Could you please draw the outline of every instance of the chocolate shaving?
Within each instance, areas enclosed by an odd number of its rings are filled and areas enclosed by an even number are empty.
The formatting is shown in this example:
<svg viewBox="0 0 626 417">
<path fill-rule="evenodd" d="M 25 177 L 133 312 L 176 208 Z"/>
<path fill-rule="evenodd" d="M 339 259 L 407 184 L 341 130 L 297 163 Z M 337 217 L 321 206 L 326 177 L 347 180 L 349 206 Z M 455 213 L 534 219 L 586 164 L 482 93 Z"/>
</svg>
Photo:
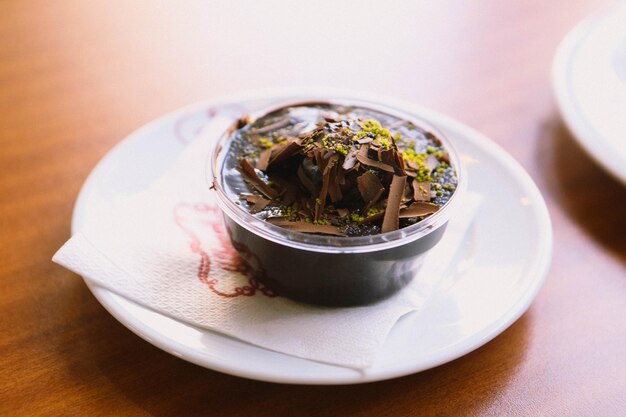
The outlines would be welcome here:
<svg viewBox="0 0 626 417">
<path fill-rule="evenodd" d="M 301 216 L 305 218 L 307 217 L 311 217 L 311 214 L 309 210 L 307 209 L 300 209 L 297 213 Z"/>
<path fill-rule="evenodd" d="M 307 142 L 315 137 L 320 134 L 323 133 L 324 129 L 322 126 L 320 126 L 308 132 L 303 133 L 298 136 L 299 138 L 304 139 L 304 142 Z"/>
<path fill-rule="evenodd" d="M 406 165 L 411 169 L 417 171 L 419 171 L 420 167 L 420 165 L 416 162 L 410 159 L 406 161 Z"/>
<path fill-rule="evenodd" d="M 323 181 L 321 190 L 319 195 L 315 202 L 315 217 L 314 215 L 315 220 L 319 220 L 324 209 L 328 192 L 329 180 L 330 175 L 328 171 L 326 171 L 323 176 Z"/>
<path fill-rule="evenodd" d="M 298 166 L 297 173 L 298 179 L 299 179 L 301 183 L 302 183 L 312 196 L 318 195 L 319 191 L 318 187 L 316 185 L 308 176 L 304 171 L 304 169 L 301 164 Z"/>
<path fill-rule="evenodd" d="M 289 138 L 286 144 L 281 146 L 276 152 L 277 153 L 272 153 L 272 157 L 270 159 L 268 165 L 268 169 L 283 162 L 296 154 L 303 149 L 303 145 L 299 139 Z"/>
<path fill-rule="evenodd" d="M 334 163 L 330 171 L 329 184 L 328 191 L 332 202 L 334 203 L 342 200 L 343 196 L 341 189 L 339 185 L 339 175 L 338 171 L 340 167 L 337 163 Z"/>
<path fill-rule="evenodd" d="M 240 194 L 240 198 L 252 204 L 256 203 L 261 196 L 254 194 L 242 194 L 244 193 Z"/>
<path fill-rule="evenodd" d="M 349 216 L 350 212 L 348 209 L 344 208 L 339 208 L 338 207 L 337 212 L 341 218 L 346 218 Z"/>
<path fill-rule="evenodd" d="M 259 157 L 256 163 L 256 168 L 263 171 L 267 170 L 268 164 L 272 153 L 272 149 L 266 149 L 260 153 Z"/>
<path fill-rule="evenodd" d="M 384 216 L 381 230 L 383 233 L 396 230 L 399 228 L 399 214 L 400 204 L 403 194 L 406 182 L 406 176 L 400 176 L 394 175 L 390 187 L 389 196 L 387 201 L 387 205 Z"/>
<path fill-rule="evenodd" d="M 271 201 L 267 199 L 262 196 L 256 195 L 245 195 L 241 197 L 243 197 L 248 203 L 252 204 L 250 211 L 252 214 L 257 213 L 263 210 Z"/>
<path fill-rule="evenodd" d="M 331 171 L 337 162 L 339 156 L 330 152 L 325 152 L 323 155 L 321 149 L 319 153 L 320 157 L 319 158 L 322 164 L 320 167 L 323 173 L 323 177 L 322 188 L 318 197 L 316 200 L 315 215 L 315 220 L 319 220 L 324 209 L 326 202 L 326 198 L 328 194 L 330 184 L 331 176 Z M 326 160 L 327 156 L 329 158 Z"/>
<path fill-rule="evenodd" d="M 270 218 L 266 220 L 272 224 L 286 228 L 295 231 L 306 233 L 322 234 L 340 236 L 345 236 L 345 233 L 335 226 L 310 223 L 303 221 L 293 221 L 283 218 Z"/>
<path fill-rule="evenodd" d="M 347 172 L 341 167 L 338 164 L 337 171 L 337 175 L 336 180 L 339 185 L 342 186 L 346 184 L 346 180 L 345 176 Z"/>
<path fill-rule="evenodd" d="M 384 149 L 380 148 L 378 151 L 379 159 L 382 162 L 387 164 L 391 166 L 395 165 L 396 163 L 394 156 L 397 153 L 392 149 Z"/>
<path fill-rule="evenodd" d="M 282 128 L 287 126 L 290 122 L 289 118 L 284 118 L 277 121 L 256 129 L 252 130 L 252 132 L 261 134 L 266 133 L 273 130 Z"/>
<path fill-rule="evenodd" d="M 374 139 L 370 137 L 367 137 L 363 138 L 356 141 L 360 144 L 366 144 L 371 143 Z"/>
<path fill-rule="evenodd" d="M 289 181 L 286 185 L 284 194 L 282 196 L 281 200 L 285 205 L 290 206 L 296 201 L 300 193 L 299 191 L 299 187 L 295 184 Z"/>
<path fill-rule="evenodd" d="M 409 178 L 407 178 L 407 182 L 406 182 L 402 200 L 402 204 L 408 201 L 412 201 L 414 196 L 414 191 L 412 187 L 409 183 Z"/>
<path fill-rule="evenodd" d="M 250 204 L 255 204 L 262 200 L 267 200 L 266 198 L 260 195 L 252 194 L 241 194 L 240 197 Z"/>
<path fill-rule="evenodd" d="M 331 151 L 325 149 L 322 154 L 322 157 L 326 164 L 330 160 L 332 156 L 336 156 L 337 158 L 335 159 L 338 159 L 338 155 Z"/>
<path fill-rule="evenodd" d="M 431 182 L 420 182 L 414 179 L 412 182 L 413 192 L 413 199 L 416 201 L 421 202 L 430 201 Z"/>
<path fill-rule="evenodd" d="M 285 194 L 286 188 L 289 184 L 289 181 L 277 175 L 268 174 L 268 179 L 272 184 L 273 188 L 277 190 L 280 197 L 281 196 Z"/>
<path fill-rule="evenodd" d="M 318 143 L 315 144 L 317 145 L 313 150 L 314 158 L 316 163 L 320 169 L 321 170 L 322 170 L 324 163 L 322 156 L 322 151 Z"/>
<path fill-rule="evenodd" d="M 229 128 L 227 131 L 228 135 L 229 134 L 245 126 L 251 122 L 249 115 L 245 115 L 235 121 Z"/>
<path fill-rule="evenodd" d="M 351 170 L 356 164 L 357 162 L 357 152 L 355 151 L 351 151 L 345 158 L 345 159 L 342 165 L 342 168 L 347 171 Z"/>
<path fill-rule="evenodd" d="M 424 136 L 435 143 L 439 146 L 443 145 L 442 144 L 441 140 L 431 132 L 427 131 L 425 131 L 424 134 Z"/>
<path fill-rule="evenodd" d="M 358 177 L 357 178 L 357 187 L 366 205 L 363 209 L 365 213 L 371 206 L 377 202 L 382 195 L 385 189 L 384 187 L 376 175 L 369 171 L 367 171 Z"/>
<path fill-rule="evenodd" d="M 239 160 L 242 174 L 248 181 L 253 187 L 270 199 L 274 199 L 278 196 L 278 192 L 265 183 L 261 178 L 259 178 L 255 170 L 245 158 Z"/>
<path fill-rule="evenodd" d="M 362 145 L 357 154 L 357 160 L 364 165 L 371 166 L 382 170 L 387 172 L 394 173 L 394 169 L 393 167 L 382 162 L 371 159 L 368 155 L 368 149 L 369 149 L 367 145 Z"/>
<path fill-rule="evenodd" d="M 395 160 L 395 164 L 394 164 L 396 169 L 395 174 L 401 176 L 406 176 L 404 161 L 402 156 L 399 152 L 395 152 L 394 151 L 393 156 Z M 396 146 L 394 141 L 394 147 Z"/>
<path fill-rule="evenodd" d="M 409 218 L 426 216 L 434 213 L 439 210 L 439 206 L 431 203 L 425 202 L 414 202 L 409 206 L 400 210 L 399 215 L 400 218 Z"/>
</svg>

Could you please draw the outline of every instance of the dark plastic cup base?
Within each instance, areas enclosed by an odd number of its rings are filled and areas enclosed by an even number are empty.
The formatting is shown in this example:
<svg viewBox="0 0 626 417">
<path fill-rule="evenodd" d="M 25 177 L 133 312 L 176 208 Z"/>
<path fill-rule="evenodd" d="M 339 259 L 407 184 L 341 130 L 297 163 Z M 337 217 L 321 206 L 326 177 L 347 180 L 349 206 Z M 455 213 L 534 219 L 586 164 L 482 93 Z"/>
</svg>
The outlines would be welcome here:
<svg viewBox="0 0 626 417">
<path fill-rule="evenodd" d="M 227 230 L 233 244 L 256 277 L 255 278 L 277 294 L 297 301 L 324 306 L 345 307 L 371 304 L 389 297 L 396 293 L 410 283 L 419 272 L 425 253 L 441 239 L 447 224 L 443 225 L 418 239 L 400 246 L 372 252 L 358 253 L 330 253 L 308 250 L 274 242 L 258 236 L 224 215 Z"/>
</svg>

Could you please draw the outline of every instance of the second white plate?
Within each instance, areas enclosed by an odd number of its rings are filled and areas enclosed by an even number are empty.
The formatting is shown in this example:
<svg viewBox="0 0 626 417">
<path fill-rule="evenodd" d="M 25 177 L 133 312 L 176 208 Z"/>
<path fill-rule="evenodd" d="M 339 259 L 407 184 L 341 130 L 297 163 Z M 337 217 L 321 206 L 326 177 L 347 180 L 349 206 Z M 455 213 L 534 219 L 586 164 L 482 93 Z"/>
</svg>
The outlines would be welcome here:
<svg viewBox="0 0 626 417">
<path fill-rule="evenodd" d="M 405 317 L 395 326 L 373 366 L 364 372 L 309 361 L 273 352 L 177 321 L 138 305 L 95 285 L 90 289 L 108 311 L 127 327 L 151 343 L 188 361 L 222 372 L 249 378 L 276 382 L 318 384 L 340 384 L 368 382 L 406 375 L 430 368 L 457 358 L 481 346 L 502 332 L 526 310 L 543 284 L 550 263 L 552 243 L 551 225 L 545 204 L 538 189 L 517 162 L 487 138 L 467 127 L 435 112 L 403 102 L 377 97 L 316 90 L 275 94 L 268 99 L 266 94 L 248 95 L 186 107 L 152 122 L 132 134 L 112 150 L 91 173 L 80 194 L 74 211 L 73 230 L 78 230 L 86 213 L 116 195 L 131 194 L 143 189 L 169 166 L 196 132 L 218 112 L 238 113 L 250 112 L 275 100 L 332 97 L 375 101 L 420 116 L 439 128 L 456 144 L 468 168 L 469 190 L 484 195 L 484 202 L 449 276 L 423 310 Z"/>
<path fill-rule="evenodd" d="M 562 41 L 555 56 L 552 70 L 553 84 L 558 105 L 564 120 L 577 141 L 598 163 L 626 185 L 626 2 L 617 2 L 609 9 L 588 17 L 576 26 Z"/>
</svg>

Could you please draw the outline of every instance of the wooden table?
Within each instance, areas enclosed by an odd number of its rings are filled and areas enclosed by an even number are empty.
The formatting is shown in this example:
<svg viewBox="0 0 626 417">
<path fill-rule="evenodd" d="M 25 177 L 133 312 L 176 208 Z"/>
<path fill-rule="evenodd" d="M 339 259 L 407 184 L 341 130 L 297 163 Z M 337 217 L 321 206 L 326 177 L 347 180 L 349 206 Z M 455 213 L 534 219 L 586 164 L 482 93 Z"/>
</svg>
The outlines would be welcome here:
<svg viewBox="0 0 626 417">
<path fill-rule="evenodd" d="M 226 2 L 79 1 L 5 1 L 0 4 L 0 319 L 0 415 L 345 415 L 391 416 L 406 415 L 626 415 L 626 188 L 605 174 L 572 140 L 557 114 L 549 80 L 551 60 L 558 42 L 577 21 L 606 4 L 602 1 L 564 0 L 381 2 L 367 8 L 362 3 L 270 1 L 236 5 Z M 359 386 L 325 387 L 286 386 L 239 379 L 192 365 L 161 351 L 128 331 L 102 308 L 79 277 L 50 262 L 51 255 L 69 237 L 72 206 L 84 179 L 103 154 L 130 132 L 151 119 L 187 103 L 245 88 L 315 85 L 361 89 L 409 99 L 452 115 L 488 135 L 520 161 L 543 191 L 552 217 L 555 236 L 553 265 L 546 284 L 529 311 L 507 331 L 477 351 L 444 366 L 404 378 Z"/>
</svg>

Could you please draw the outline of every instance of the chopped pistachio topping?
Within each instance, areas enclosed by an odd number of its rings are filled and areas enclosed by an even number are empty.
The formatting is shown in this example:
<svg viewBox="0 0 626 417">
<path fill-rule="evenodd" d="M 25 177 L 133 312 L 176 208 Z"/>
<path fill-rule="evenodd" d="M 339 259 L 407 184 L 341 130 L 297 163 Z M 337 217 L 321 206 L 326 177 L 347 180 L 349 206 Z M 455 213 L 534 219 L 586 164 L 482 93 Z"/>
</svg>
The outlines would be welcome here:
<svg viewBox="0 0 626 417">
<path fill-rule="evenodd" d="M 263 137 L 258 140 L 260 146 L 267 149 L 272 147 L 274 144 L 271 140 L 266 137 Z"/>
</svg>

